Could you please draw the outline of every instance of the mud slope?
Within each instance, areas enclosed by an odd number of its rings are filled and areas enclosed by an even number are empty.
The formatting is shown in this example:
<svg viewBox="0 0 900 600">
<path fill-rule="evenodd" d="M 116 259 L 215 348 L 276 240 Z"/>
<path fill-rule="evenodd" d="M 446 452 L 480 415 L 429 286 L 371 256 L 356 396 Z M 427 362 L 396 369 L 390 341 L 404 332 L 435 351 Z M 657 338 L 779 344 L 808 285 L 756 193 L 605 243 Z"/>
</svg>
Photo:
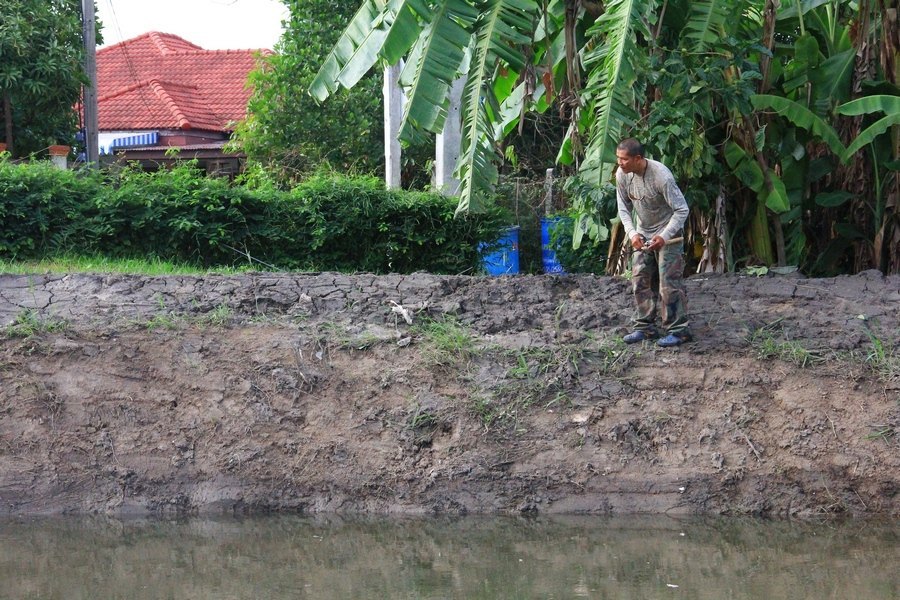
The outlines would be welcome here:
<svg viewBox="0 0 900 600">
<path fill-rule="evenodd" d="M 627 326 L 631 303 L 626 281 L 590 276 L 524 276 L 497 278 L 315 274 L 145 278 L 125 276 L 0 276 L 0 514 L 80 512 L 181 513 L 281 510 L 398 513 L 599 513 L 616 512 L 745 513 L 773 515 L 900 514 L 900 278 L 870 273 L 832 279 L 726 276 L 690 278 L 688 284 L 696 343 L 672 350 L 623 346 L 618 340 Z"/>
</svg>

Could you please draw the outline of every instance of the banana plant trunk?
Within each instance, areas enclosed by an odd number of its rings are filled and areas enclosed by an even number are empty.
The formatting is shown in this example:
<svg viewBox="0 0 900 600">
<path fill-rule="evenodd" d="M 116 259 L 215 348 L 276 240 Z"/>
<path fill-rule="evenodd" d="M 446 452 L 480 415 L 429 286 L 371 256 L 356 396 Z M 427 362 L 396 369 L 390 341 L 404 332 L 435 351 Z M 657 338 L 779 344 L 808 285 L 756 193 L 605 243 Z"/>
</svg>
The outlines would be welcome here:
<svg viewBox="0 0 900 600">
<path fill-rule="evenodd" d="M 725 215 L 725 190 L 721 188 L 716 199 L 714 210 L 706 214 L 701 214 L 699 218 L 700 228 L 703 240 L 703 251 L 697 269 L 697 273 L 722 273 L 726 272 L 730 263 Z"/>
<path fill-rule="evenodd" d="M 765 203 L 756 198 L 756 211 L 750 224 L 748 241 L 754 256 L 764 265 L 769 266 L 774 263 L 774 257 L 772 251 L 772 244 L 768 226 L 768 217 Z"/>
</svg>

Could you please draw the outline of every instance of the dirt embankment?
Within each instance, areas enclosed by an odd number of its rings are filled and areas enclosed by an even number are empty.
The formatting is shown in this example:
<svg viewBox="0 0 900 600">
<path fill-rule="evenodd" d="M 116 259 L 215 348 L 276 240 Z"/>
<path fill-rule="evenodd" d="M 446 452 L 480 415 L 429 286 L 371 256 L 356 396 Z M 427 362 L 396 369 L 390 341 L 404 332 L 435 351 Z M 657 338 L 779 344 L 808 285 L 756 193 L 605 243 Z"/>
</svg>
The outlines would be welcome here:
<svg viewBox="0 0 900 600">
<path fill-rule="evenodd" d="M 0 514 L 77 512 L 148 513 L 284 510 L 402 513 L 527 512 L 558 513 L 654 512 L 807 515 L 823 513 L 900 514 L 900 278 L 871 273 L 823 280 L 781 277 L 713 276 L 687 280 L 696 342 L 673 350 L 624 346 L 618 341 L 631 313 L 626 281 L 590 276 L 525 276 L 497 278 L 315 274 L 148 278 L 125 276 L 0 276 Z"/>
</svg>

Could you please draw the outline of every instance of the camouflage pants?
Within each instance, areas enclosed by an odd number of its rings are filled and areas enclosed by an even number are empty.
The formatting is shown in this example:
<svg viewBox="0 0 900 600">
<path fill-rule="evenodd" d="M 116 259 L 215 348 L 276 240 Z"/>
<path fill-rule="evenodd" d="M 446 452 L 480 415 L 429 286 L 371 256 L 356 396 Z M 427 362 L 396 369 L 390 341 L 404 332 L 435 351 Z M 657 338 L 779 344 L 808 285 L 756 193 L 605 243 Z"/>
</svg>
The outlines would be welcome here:
<svg viewBox="0 0 900 600">
<path fill-rule="evenodd" d="M 683 254 L 683 242 L 677 242 L 654 252 L 635 252 L 633 256 L 632 273 L 632 283 L 636 309 L 633 321 L 634 329 L 653 334 L 657 332 L 655 325 L 657 311 L 661 313 L 662 328 L 669 334 L 689 334 L 689 321 L 687 313 L 687 298 L 683 282 L 684 259 Z"/>
</svg>

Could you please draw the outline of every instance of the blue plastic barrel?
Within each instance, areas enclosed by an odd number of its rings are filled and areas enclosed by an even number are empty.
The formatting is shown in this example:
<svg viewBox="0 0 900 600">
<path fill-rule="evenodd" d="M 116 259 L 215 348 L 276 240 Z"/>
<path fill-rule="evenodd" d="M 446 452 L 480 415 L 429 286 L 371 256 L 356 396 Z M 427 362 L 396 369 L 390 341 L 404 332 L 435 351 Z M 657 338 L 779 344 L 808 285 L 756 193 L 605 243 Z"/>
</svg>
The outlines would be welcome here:
<svg viewBox="0 0 900 600">
<path fill-rule="evenodd" d="M 565 272 L 557 258 L 555 250 L 557 246 L 553 246 L 551 242 L 552 233 L 559 223 L 570 219 L 567 217 L 549 217 L 541 219 L 541 238 L 542 258 L 543 272 L 561 274 Z"/>
<path fill-rule="evenodd" d="M 500 237 L 496 243 L 490 245 L 493 250 L 490 254 L 484 255 L 483 264 L 488 274 L 494 276 L 506 275 L 519 273 L 519 226 L 511 226 L 503 229 Z M 485 248 L 489 244 L 481 243 L 480 248 Z"/>
</svg>

